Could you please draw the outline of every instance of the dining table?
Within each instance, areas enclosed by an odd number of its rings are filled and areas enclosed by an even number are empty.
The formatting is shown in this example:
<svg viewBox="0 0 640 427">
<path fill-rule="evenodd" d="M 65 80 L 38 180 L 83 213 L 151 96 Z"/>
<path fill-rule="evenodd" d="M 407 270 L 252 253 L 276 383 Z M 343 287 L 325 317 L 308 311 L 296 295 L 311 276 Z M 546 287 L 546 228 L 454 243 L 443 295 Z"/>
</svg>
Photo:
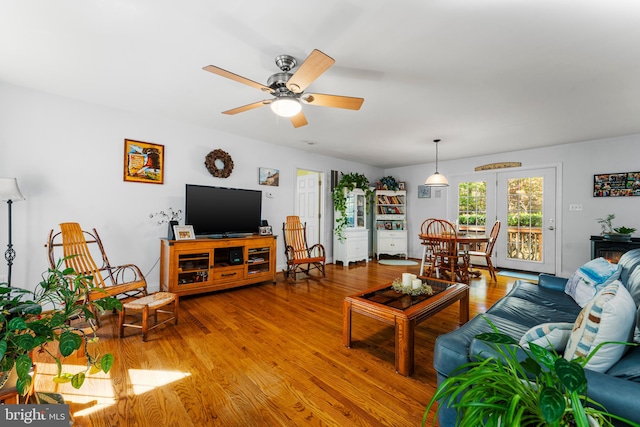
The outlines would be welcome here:
<svg viewBox="0 0 640 427">
<path fill-rule="evenodd" d="M 469 283 L 469 276 L 479 277 L 482 273 L 477 270 L 473 270 L 470 265 L 470 257 L 469 252 L 471 247 L 476 248 L 481 244 L 489 242 L 489 237 L 485 235 L 470 234 L 458 232 L 455 236 L 455 240 L 459 250 L 463 255 L 463 261 L 460 273 L 461 278 L 465 283 Z M 428 242 L 431 236 L 424 234 L 419 234 L 419 237 L 422 241 L 422 245 L 428 245 Z M 436 237 L 440 240 L 450 238 L 448 239 L 454 240 L 454 236 L 441 235 Z"/>
</svg>

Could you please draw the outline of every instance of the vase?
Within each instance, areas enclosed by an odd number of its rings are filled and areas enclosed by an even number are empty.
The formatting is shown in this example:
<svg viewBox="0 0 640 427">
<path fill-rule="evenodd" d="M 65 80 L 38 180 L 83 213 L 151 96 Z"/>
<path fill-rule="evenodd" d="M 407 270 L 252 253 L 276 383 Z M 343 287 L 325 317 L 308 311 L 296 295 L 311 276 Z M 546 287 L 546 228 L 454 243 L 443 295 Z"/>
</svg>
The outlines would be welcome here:
<svg viewBox="0 0 640 427">
<path fill-rule="evenodd" d="M 179 222 L 177 221 L 169 221 L 168 226 L 168 240 L 175 240 L 174 229 L 173 227 L 179 225 Z"/>
<path fill-rule="evenodd" d="M 631 234 L 611 233 L 604 233 L 603 238 L 604 240 L 615 241 L 630 241 L 631 239 Z"/>
</svg>

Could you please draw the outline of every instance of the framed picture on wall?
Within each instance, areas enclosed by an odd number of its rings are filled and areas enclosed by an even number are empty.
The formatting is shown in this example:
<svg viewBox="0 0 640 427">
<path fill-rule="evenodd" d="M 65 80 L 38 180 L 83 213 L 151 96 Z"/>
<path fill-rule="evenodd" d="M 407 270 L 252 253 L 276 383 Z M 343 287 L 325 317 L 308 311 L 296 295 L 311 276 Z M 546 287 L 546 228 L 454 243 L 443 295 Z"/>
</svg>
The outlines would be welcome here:
<svg viewBox="0 0 640 427">
<path fill-rule="evenodd" d="M 129 182 L 136 182 L 158 184 L 163 184 L 164 180 L 164 145 L 155 144 L 134 140 L 124 139 L 124 181 Z"/>
<path fill-rule="evenodd" d="M 279 186 L 279 170 L 277 169 L 268 168 L 260 167 L 259 170 L 259 185 Z"/>
<path fill-rule="evenodd" d="M 619 173 L 611 173 L 594 175 L 594 182 L 593 197 L 619 197 L 640 196 L 640 172 L 621 172 Z"/>
<path fill-rule="evenodd" d="M 431 187 L 426 185 L 419 185 L 418 188 L 418 198 L 431 198 Z"/>
</svg>

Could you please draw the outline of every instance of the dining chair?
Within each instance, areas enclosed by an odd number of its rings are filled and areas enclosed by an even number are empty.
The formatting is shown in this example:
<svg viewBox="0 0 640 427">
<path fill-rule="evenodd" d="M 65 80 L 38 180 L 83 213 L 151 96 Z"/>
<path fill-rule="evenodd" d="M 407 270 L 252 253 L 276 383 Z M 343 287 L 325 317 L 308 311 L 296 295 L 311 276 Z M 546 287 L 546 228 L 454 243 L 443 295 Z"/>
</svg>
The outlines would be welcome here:
<svg viewBox="0 0 640 427">
<path fill-rule="evenodd" d="M 495 270 L 491 260 L 492 254 L 501 226 L 501 222 L 497 220 L 492 227 L 490 234 L 489 240 L 486 244 L 484 251 L 468 251 L 468 255 L 471 257 L 475 256 L 484 258 L 486 262 L 491 278 L 495 281 L 497 281 Z"/>
<path fill-rule="evenodd" d="M 430 269 L 432 265 L 433 261 L 432 253 L 429 245 L 425 239 L 421 239 L 421 244 L 423 247 L 423 252 L 422 256 L 419 276 L 424 276 L 425 268 Z M 428 226 L 436 218 L 427 218 L 421 225 L 420 232 L 420 236 L 426 235 Z"/>
<path fill-rule="evenodd" d="M 469 283 L 467 257 L 460 253 L 458 249 L 457 234 L 454 224 L 445 220 L 437 219 L 430 222 L 427 227 L 426 238 L 431 251 L 433 260 L 429 275 L 432 277 L 443 276 L 452 281 L 456 280 L 465 283 Z"/>
</svg>

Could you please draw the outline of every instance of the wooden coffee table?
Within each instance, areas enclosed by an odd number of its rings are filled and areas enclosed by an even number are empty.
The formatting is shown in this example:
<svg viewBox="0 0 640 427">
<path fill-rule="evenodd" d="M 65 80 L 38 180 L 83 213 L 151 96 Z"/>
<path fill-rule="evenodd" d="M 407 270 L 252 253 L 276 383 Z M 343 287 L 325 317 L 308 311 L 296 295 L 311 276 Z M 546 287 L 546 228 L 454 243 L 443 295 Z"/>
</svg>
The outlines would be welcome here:
<svg viewBox="0 0 640 427">
<path fill-rule="evenodd" d="M 352 313 L 356 312 L 391 325 L 395 325 L 395 364 L 396 372 L 405 376 L 413 375 L 414 368 L 414 334 L 415 326 L 457 301 L 460 301 L 460 324 L 466 323 L 469 319 L 469 287 L 464 284 L 429 278 L 422 280 L 433 288 L 435 294 L 412 296 L 395 291 L 390 284 L 381 285 L 361 292 L 357 294 L 345 297 L 343 304 L 343 344 L 347 347 L 351 347 L 351 335 Z"/>
</svg>

